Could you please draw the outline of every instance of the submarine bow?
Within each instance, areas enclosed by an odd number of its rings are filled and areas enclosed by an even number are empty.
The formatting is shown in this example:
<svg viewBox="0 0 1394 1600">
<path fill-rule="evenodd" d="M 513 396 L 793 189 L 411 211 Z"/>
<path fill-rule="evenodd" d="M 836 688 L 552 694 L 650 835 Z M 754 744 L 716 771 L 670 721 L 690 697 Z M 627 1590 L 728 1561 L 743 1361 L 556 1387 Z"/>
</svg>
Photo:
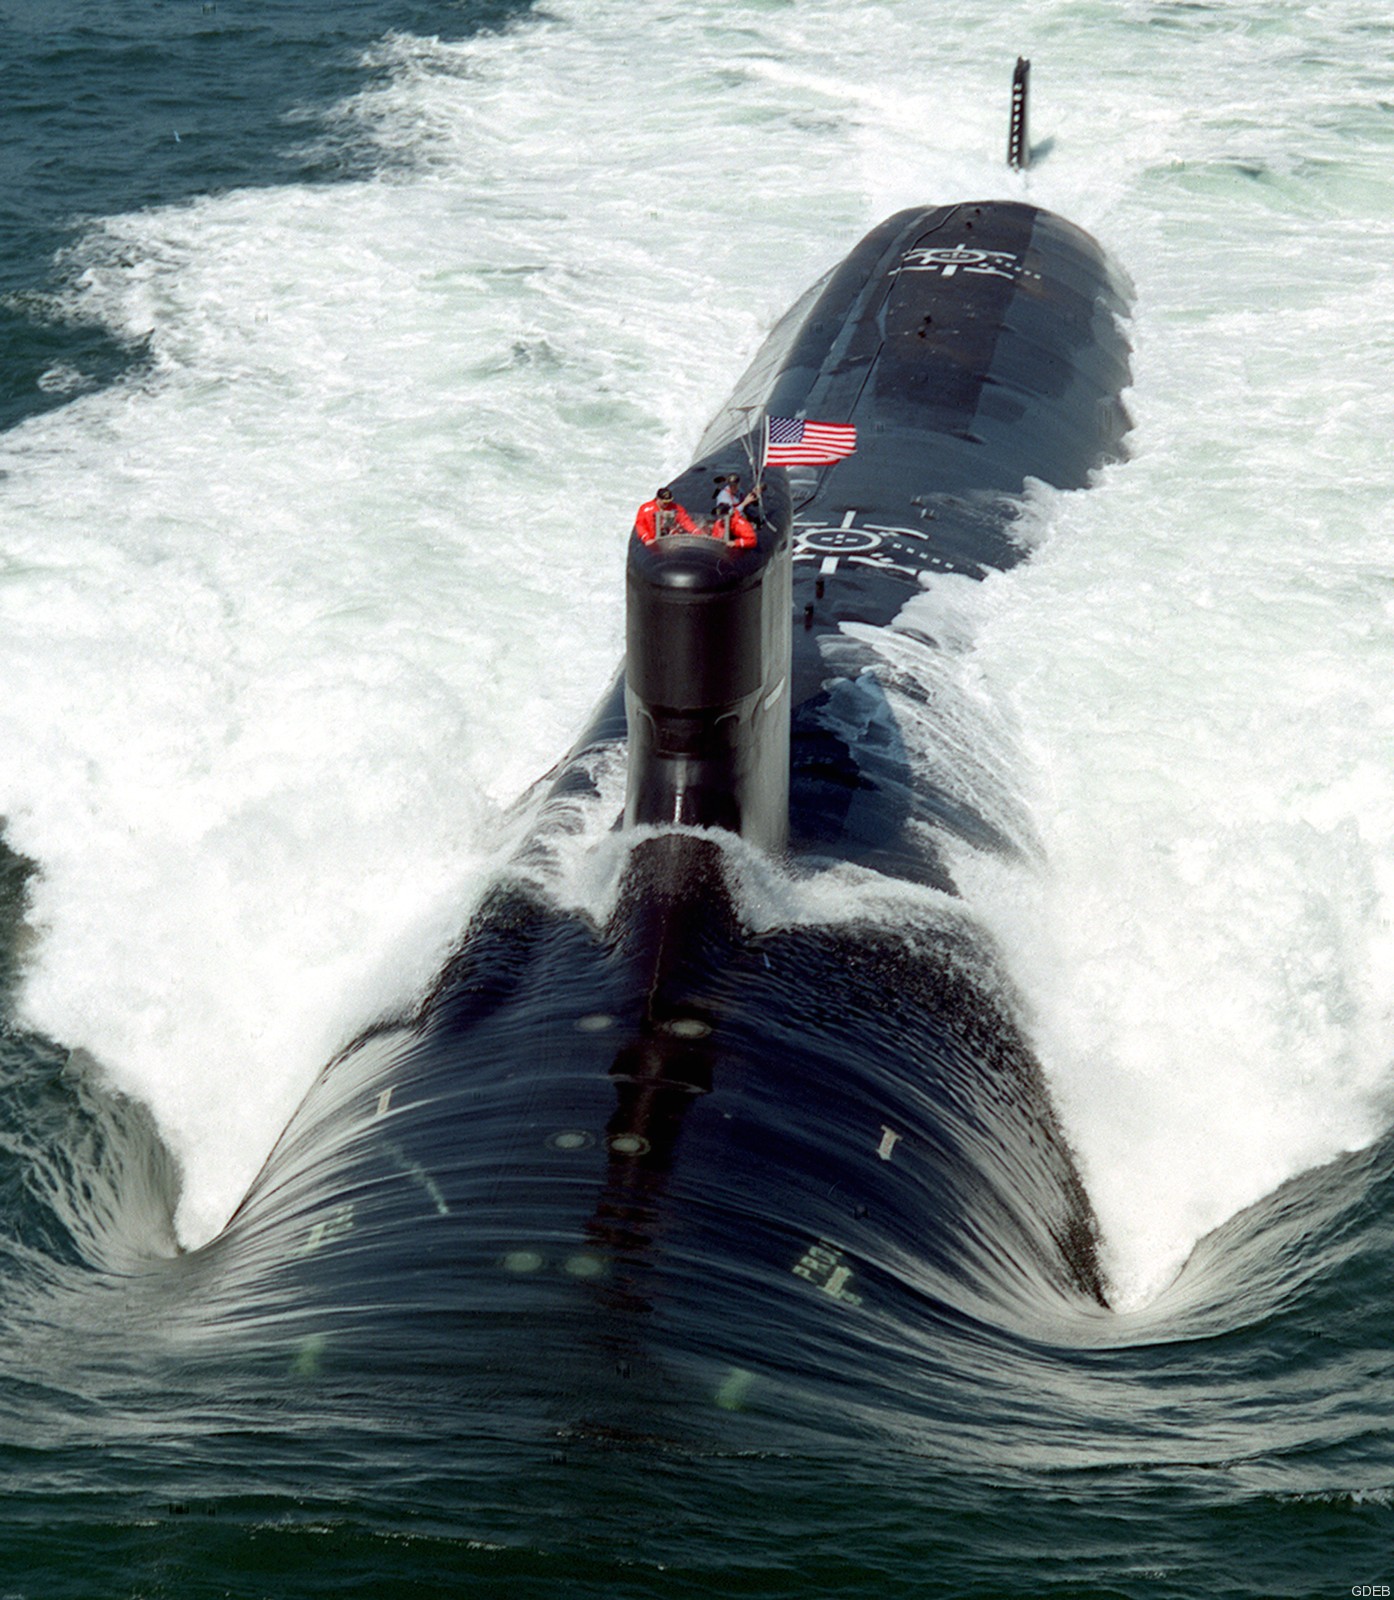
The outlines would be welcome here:
<svg viewBox="0 0 1394 1600">
<path fill-rule="evenodd" d="M 209 1316 L 278 1337 L 322 1339 L 328 1361 L 387 1348 L 396 1362 L 485 1372 L 489 1404 L 634 1432 L 699 1396 L 715 1417 L 777 1392 L 789 1407 L 834 1388 L 870 1407 L 902 1408 L 923 1390 L 923 1331 L 938 1319 L 1026 1320 L 1043 1305 L 1102 1301 L 1091 1212 L 1042 1080 L 986 943 L 953 893 L 952 850 L 1010 848 L 999 827 L 899 735 L 879 638 L 928 587 L 982 577 L 1025 556 L 1014 527 L 1031 480 L 1074 489 L 1123 449 L 1127 285 L 1087 234 L 1031 205 L 985 203 L 900 212 L 872 232 L 781 319 L 673 487 L 678 500 L 704 513 L 719 478 L 753 474 L 766 416 L 823 418 L 856 426 L 856 454 L 830 464 L 765 470 L 753 549 L 688 535 L 630 546 L 627 668 L 576 747 L 551 776 L 535 839 L 487 897 L 431 993 L 410 1016 L 372 1030 L 324 1069 L 225 1234 L 182 1264 Z M 732 860 L 751 847 L 780 856 L 794 889 L 832 868 L 938 889 L 898 917 L 752 923 Z M 598 771 L 627 749 L 627 797 L 614 909 L 587 917 L 548 893 L 547 861 L 580 808 L 615 804 Z M 898 669 L 932 725 L 935 708 L 912 680 L 937 641 L 906 628 Z"/>
</svg>

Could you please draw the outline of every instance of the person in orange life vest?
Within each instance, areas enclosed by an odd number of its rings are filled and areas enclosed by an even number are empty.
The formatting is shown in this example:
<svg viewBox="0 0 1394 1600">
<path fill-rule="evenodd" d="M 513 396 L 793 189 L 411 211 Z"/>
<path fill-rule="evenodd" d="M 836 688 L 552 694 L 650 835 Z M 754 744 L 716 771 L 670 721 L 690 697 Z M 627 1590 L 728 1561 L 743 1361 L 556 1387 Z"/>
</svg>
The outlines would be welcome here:
<svg viewBox="0 0 1394 1600">
<path fill-rule="evenodd" d="M 652 543 L 656 537 L 664 537 L 677 532 L 696 534 L 700 531 L 684 507 L 675 500 L 669 487 L 661 487 L 653 499 L 641 505 L 635 517 L 634 533 L 644 544 Z"/>
<path fill-rule="evenodd" d="M 729 537 L 732 545 L 741 548 L 755 547 L 757 540 L 756 528 L 745 515 L 741 505 L 732 508 L 729 518 Z"/>
<path fill-rule="evenodd" d="M 712 527 L 712 534 L 738 548 L 750 548 L 757 544 L 756 530 L 736 504 L 719 511 Z"/>
</svg>

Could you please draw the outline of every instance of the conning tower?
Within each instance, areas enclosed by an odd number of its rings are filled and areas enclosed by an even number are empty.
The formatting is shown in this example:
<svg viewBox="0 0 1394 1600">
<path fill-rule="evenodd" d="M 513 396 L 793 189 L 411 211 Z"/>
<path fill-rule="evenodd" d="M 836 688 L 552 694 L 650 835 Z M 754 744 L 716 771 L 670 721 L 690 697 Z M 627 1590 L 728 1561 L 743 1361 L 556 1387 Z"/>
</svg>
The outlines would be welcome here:
<svg viewBox="0 0 1394 1600">
<path fill-rule="evenodd" d="M 646 544 L 631 538 L 627 566 L 626 710 L 630 753 L 625 825 L 709 825 L 738 833 L 770 851 L 782 849 L 788 836 L 792 585 L 789 494 L 784 472 L 766 474 L 755 547 L 742 549 L 703 534 L 677 534 Z M 673 482 L 676 499 L 704 513 L 713 480 L 708 462 Z"/>
</svg>

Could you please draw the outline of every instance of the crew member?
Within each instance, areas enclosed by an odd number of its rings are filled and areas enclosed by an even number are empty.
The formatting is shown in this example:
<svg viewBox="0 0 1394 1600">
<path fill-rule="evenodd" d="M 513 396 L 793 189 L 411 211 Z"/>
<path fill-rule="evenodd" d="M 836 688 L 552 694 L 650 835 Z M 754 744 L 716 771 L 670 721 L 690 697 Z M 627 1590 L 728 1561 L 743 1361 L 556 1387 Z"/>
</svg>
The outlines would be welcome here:
<svg viewBox="0 0 1394 1600">
<path fill-rule="evenodd" d="M 655 497 L 641 505 L 635 517 L 634 534 L 645 544 L 677 532 L 696 534 L 700 531 L 684 507 L 674 499 L 671 488 L 665 486 L 658 489 Z"/>
<path fill-rule="evenodd" d="M 737 501 L 737 509 L 743 513 L 753 507 L 750 513 L 750 520 L 757 526 L 764 520 L 761 508 L 762 496 L 764 487 L 763 482 L 757 480 L 746 494 Z M 738 485 L 739 479 L 733 479 L 733 484 Z"/>
<path fill-rule="evenodd" d="M 737 504 L 720 509 L 713 523 L 712 534 L 737 548 L 750 548 L 757 544 L 756 530 Z"/>
<path fill-rule="evenodd" d="M 716 481 L 717 487 L 713 509 L 720 515 L 740 503 L 739 488 L 739 476 L 735 474 L 719 476 Z"/>
<path fill-rule="evenodd" d="M 739 506 L 731 506 L 730 514 L 727 518 L 727 542 L 740 550 L 751 550 L 755 543 L 755 531 L 751 521 Z"/>
</svg>

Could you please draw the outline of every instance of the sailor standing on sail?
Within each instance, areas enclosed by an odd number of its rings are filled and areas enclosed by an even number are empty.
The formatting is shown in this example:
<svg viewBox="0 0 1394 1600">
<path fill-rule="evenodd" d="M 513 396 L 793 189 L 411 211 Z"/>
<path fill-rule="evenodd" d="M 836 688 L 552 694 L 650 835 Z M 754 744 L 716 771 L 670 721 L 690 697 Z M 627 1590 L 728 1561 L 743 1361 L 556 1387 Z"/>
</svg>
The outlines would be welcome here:
<svg viewBox="0 0 1394 1600">
<path fill-rule="evenodd" d="M 743 513 L 760 499 L 762 485 L 758 482 L 742 496 L 740 489 L 740 475 L 732 473 L 719 476 L 716 480 L 717 487 L 714 500 L 713 510 L 716 517 L 723 518 L 732 508 Z M 759 519 L 758 507 L 751 520 L 758 523 Z"/>
<path fill-rule="evenodd" d="M 651 545 L 655 539 L 666 539 L 670 533 L 701 533 L 701 529 L 672 496 L 672 489 L 665 486 L 649 501 L 645 501 L 634 514 L 634 538 Z"/>
<path fill-rule="evenodd" d="M 658 489 L 655 497 L 639 507 L 635 520 L 634 533 L 644 544 L 652 543 L 655 539 L 677 533 L 697 534 L 701 531 L 683 506 L 674 499 L 671 488 L 665 486 Z"/>
<path fill-rule="evenodd" d="M 757 542 L 757 535 L 754 527 L 736 503 L 719 508 L 711 529 L 712 535 L 738 548 L 753 548 Z"/>
</svg>

